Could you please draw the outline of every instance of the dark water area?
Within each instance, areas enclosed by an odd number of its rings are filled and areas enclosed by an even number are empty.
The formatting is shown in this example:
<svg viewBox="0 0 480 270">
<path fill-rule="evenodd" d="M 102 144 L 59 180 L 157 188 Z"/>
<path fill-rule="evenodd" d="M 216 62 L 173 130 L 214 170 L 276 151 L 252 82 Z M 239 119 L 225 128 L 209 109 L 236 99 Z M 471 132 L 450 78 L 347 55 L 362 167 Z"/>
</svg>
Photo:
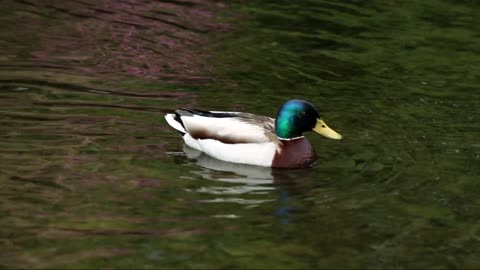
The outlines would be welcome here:
<svg viewBox="0 0 480 270">
<path fill-rule="evenodd" d="M 220 2 L 195 0 L 55 1 L 9 0 L 0 3 L 0 201 L 0 268 L 271 268 L 480 268 L 480 38 L 479 3 L 472 1 L 268 1 L 264 0 Z M 329 125 L 344 136 L 343 141 L 331 141 L 307 133 L 318 154 L 318 161 L 311 169 L 279 170 L 221 162 L 184 146 L 178 135 L 165 122 L 162 115 L 184 105 L 204 109 L 240 111 L 273 116 L 284 101 L 299 97 L 317 105 Z"/>
</svg>

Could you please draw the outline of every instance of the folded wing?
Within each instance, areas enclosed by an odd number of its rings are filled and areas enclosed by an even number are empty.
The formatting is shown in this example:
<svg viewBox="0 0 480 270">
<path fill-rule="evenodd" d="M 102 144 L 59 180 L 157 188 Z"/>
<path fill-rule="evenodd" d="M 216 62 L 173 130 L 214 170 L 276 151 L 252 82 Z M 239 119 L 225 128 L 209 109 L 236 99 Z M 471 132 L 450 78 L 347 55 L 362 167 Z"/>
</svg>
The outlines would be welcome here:
<svg viewBox="0 0 480 270">
<path fill-rule="evenodd" d="M 274 119 L 267 117 L 244 113 L 232 112 L 214 112 L 186 109 L 180 109 L 175 112 L 175 115 L 171 114 L 166 117 L 170 125 L 180 131 L 182 127 L 192 138 L 201 140 L 210 139 L 219 141 L 226 144 L 247 143 L 259 143 L 270 142 L 276 137 L 274 133 Z M 172 125 L 171 120 L 175 120 L 178 124 Z"/>
</svg>

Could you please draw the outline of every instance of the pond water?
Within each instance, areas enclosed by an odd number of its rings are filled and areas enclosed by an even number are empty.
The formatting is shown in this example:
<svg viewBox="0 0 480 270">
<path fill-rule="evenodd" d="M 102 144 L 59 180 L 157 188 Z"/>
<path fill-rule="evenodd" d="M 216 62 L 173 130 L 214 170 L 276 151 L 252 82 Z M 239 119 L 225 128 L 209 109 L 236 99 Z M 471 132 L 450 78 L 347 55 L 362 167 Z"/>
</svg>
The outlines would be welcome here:
<svg viewBox="0 0 480 270">
<path fill-rule="evenodd" d="M 60 1 L 2 0 L 0 43 L 0 268 L 375 268 L 480 268 L 480 53 L 479 4 L 474 1 L 378 1 L 262 0 L 228 2 L 168 0 L 156 1 Z M 283 101 L 299 97 L 317 105 L 329 125 L 345 137 L 342 141 L 327 140 L 313 134 L 307 134 L 319 157 L 314 167 L 297 170 L 279 170 L 221 162 L 185 147 L 176 132 L 165 123 L 162 115 L 182 106 L 202 109 L 244 111 L 273 117 Z"/>
</svg>

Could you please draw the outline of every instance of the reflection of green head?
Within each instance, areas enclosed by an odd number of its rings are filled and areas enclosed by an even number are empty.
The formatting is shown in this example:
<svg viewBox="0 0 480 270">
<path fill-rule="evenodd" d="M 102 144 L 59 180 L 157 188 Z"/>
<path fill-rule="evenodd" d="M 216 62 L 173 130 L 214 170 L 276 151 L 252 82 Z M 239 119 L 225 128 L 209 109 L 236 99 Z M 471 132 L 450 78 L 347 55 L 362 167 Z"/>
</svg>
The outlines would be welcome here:
<svg viewBox="0 0 480 270">
<path fill-rule="evenodd" d="M 314 128 L 320 116 L 315 106 L 307 101 L 299 100 L 290 100 L 283 105 L 280 109 L 277 115 L 275 125 L 275 131 L 278 137 L 287 139 L 302 136 L 302 132 L 310 131 Z"/>
</svg>

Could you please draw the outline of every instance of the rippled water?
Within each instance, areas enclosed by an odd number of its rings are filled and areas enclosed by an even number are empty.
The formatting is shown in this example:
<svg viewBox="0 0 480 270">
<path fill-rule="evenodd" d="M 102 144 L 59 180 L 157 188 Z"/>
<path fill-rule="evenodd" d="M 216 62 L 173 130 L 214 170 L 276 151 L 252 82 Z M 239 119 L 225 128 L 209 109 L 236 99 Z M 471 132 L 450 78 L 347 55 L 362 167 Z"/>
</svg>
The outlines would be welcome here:
<svg viewBox="0 0 480 270">
<path fill-rule="evenodd" d="M 480 6 L 474 1 L 251 1 L 218 2 L 194 0 L 130 1 L 53 1 L 11 0 L 1 2 L 0 63 L 0 267 L 11 268 L 354 268 L 478 268 L 480 240 L 480 127 L 479 123 L 480 45 L 478 13 Z M 163 120 L 163 114 L 181 106 L 220 110 L 245 111 L 272 116 L 286 99 L 305 98 L 319 107 L 329 125 L 345 136 L 342 142 L 326 140 L 309 133 L 320 160 L 312 168 L 297 170 L 276 170 L 221 162 L 185 147 L 178 136 Z"/>
</svg>

